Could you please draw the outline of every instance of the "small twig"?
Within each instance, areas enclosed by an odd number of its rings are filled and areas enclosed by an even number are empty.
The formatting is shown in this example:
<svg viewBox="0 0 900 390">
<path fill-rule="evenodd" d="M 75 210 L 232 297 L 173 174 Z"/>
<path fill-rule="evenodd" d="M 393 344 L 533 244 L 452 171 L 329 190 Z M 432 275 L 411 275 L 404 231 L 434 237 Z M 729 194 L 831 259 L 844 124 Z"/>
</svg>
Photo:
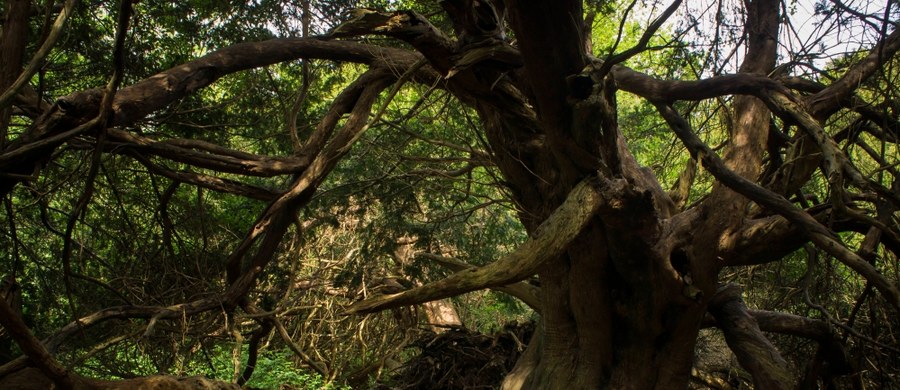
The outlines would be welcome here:
<svg viewBox="0 0 900 390">
<path fill-rule="evenodd" d="M 675 12 L 682 2 L 682 0 L 676 0 L 658 17 L 650 24 L 636 45 L 621 53 L 614 55 L 610 54 L 603 62 L 598 73 L 602 78 L 607 75 L 614 65 L 621 63 L 638 54 L 645 50 L 649 42 L 655 33 L 670 16 Z M 619 37 L 621 37 L 621 25 L 620 30 Z M 623 18 L 623 25 L 625 23 Z"/>
</svg>

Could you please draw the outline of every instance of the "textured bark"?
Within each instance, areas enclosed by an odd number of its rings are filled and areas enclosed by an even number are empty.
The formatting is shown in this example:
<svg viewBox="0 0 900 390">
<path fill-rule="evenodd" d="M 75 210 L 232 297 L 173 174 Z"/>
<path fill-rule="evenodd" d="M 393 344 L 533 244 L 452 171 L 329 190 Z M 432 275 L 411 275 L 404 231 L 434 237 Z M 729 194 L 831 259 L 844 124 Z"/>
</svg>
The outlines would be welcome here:
<svg viewBox="0 0 900 390">
<path fill-rule="evenodd" d="M 354 304 L 346 309 L 347 313 L 366 313 L 445 298 L 481 289 L 506 285 L 533 275 L 544 264 L 560 254 L 590 221 L 602 202 L 601 193 L 590 180 L 585 180 L 571 192 L 567 200 L 534 232 L 532 237 L 513 252 L 502 259 L 483 267 L 466 269 L 439 281 L 399 293 L 374 297 Z"/>
<path fill-rule="evenodd" d="M 543 307 L 541 331 L 534 338 L 527 353 L 504 384 L 504 388 L 684 388 L 689 378 L 694 335 L 689 324 L 697 324 L 705 311 L 702 303 L 683 293 L 686 286 L 685 269 L 677 270 L 670 259 L 676 241 L 666 235 L 661 216 L 668 215 L 671 203 L 653 178 L 648 178 L 629 153 L 616 123 L 614 85 L 602 80 L 595 85 L 591 94 L 572 104 L 569 90 L 561 87 L 568 76 L 580 74 L 585 65 L 581 39 L 581 10 L 570 4 L 556 5 L 512 2 L 508 7 L 516 37 L 527 37 L 528 44 L 520 44 L 526 76 L 523 87 L 536 97 L 541 133 L 546 135 L 546 153 L 535 158 L 534 168 L 526 172 L 498 163 L 510 183 L 520 183 L 537 173 L 538 179 L 549 183 L 538 198 L 522 197 L 523 214 L 543 218 L 547 208 L 559 202 L 557 192 L 570 187 L 573 180 L 597 170 L 606 177 L 623 178 L 633 184 L 629 190 L 610 195 L 596 217 L 569 246 L 565 254 L 547 263 L 539 272 Z M 491 138 L 498 150 L 503 146 L 504 137 Z M 513 187 L 516 194 L 529 193 L 529 187 Z"/>
<path fill-rule="evenodd" d="M 666 221 L 674 207 L 654 178 L 636 164 L 618 130 L 615 115 L 614 83 L 600 80 L 587 95 L 572 95 L 565 80 L 580 73 L 579 80 L 594 80 L 590 70 L 582 73 L 585 63 L 581 42 L 580 3 L 540 4 L 510 2 L 506 8 L 519 42 L 525 79 L 490 78 L 464 70 L 452 78 L 448 87 L 464 101 L 473 101 L 484 122 L 495 160 L 521 208 L 522 220 L 534 240 L 541 240 L 542 227 L 577 182 L 598 172 L 607 180 L 624 180 L 630 184 L 615 192 L 601 192 L 603 200 L 596 213 L 558 256 L 540 260 L 542 328 L 504 386 L 510 388 L 684 388 L 690 376 L 690 363 L 696 334 L 706 309 L 704 297 L 712 296 L 718 265 L 714 254 L 690 252 L 681 248 L 691 239 L 690 233 L 702 216 L 695 212 Z M 351 311 L 367 311 L 443 297 L 478 288 L 521 280 L 528 272 L 499 279 L 502 268 L 523 268 L 504 259 L 480 270 L 486 275 L 462 272 L 440 282 L 400 294 L 372 299 L 352 306 Z M 410 31 L 429 31 L 420 18 L 393 15 L 358 17 L 356 34 L 380 26 L 377 31 L 409 41 L 443 74 L 447 56 L 460 55 L 440 34 L 412 39 Z M 767 110 L 763 103 L 748 99 L 747 119 L 734 139 L 732 166 L 751 176 L 758 165 L 765 140 L 752 139 Z M 618 67 L 626 88 L 648 94 L 659 93 L 676 100 L 681 90 L 687 98 L 702 98 L 696 85 L 663 83 Z M 707 93 L 756 93 L 767 88 L 783 88 L 763 77 L 742 75 L 703 82 L 720 88 Z M 735 212 L 708 229 L 707 241 L 740 226 L 741 214 Z M 457 36 L 474 36 L 470 18 L 454 18 Z M 477 84 L 484 79 L 495 81 L 499 91 L 488 98 L 471 92 L 485 89 Z M 718 192 L 738 209 L 748 201 L 726 188 Z M 768 23 L 777 10 L 764 16 Z M 772 48 L 769 38 L 763 46 Z"/>
<path fill-rule="evenodd" d="M 723 330 L 728 345 L 735 353 L 741 365 L 751 373 L 756 389 L 789 389 L 793 388 L 791 376 L 787 369 L 787 364 L 778 351 L 762 333 L 755 319 L 750 314 L 740 297 L 740 289 L 732 284 L 720 289 L 710 303 L 710 311 L 716 319 L 719 327 Z"/>
<path fill-rule="evenodd" d="M 531 308 L 537 313 L 541 313 L 541 307 L 539 299 L 540 289 L 526 282 L 518 282 L 518 283 L 491 288 L 494 290 L 506 293 L 520 300 Z M 445 257 L 432 254 L 423 253 L 417 256 L 436 262 L 442 266 L 455 272 L 457 272 L 472 268 L 472 266 L 458 259 Z"/>
<path fill-rule="evenodd" d="M 508 0 L 507 9 L 512 29 L 516 32 L 523 58 L 525 72 L 532 92 L 536 99 L 537 112 L 548 136 L 552 138 L 563 137 L 570 131 L 571 117 L 571 108 L 565 99 L 569 95 L 566 79 L 569 75 L 577 74 L 587 65 L 583 42 L 583 18 L 582 0 L 561 0 L 552 2 Z M 535 24 L 542 19 L 562 23 L 554 24 L 549 28 L 551 23 Z"/>
</svg>

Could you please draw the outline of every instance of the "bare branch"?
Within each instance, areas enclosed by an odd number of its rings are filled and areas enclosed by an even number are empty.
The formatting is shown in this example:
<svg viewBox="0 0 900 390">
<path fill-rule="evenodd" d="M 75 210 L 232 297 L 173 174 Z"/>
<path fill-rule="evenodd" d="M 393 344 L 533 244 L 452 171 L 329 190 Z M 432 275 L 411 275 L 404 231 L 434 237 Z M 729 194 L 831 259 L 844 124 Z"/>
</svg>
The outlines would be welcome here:
<svg viewBox="0 0 900 390">
<path fill-rule="evenodd" d="M 900 47 L 900 29 L 896 29 L 872 49 L 866 57 L 852 67 L 840 78 L 821 91 L 805 99 L 814 117 L 819 120 L 825 119 L 842 106 L 842 102 L 849 97 L 859 86 L 863 82 L 876 73 L 884 63 L 895 56 Z"/>
<path fill-rule="evenodd" d="M 718 96 L 739 94 L 744 95 L 754 95 L 764 90 L 788 90 L 778 82 L 762 75 L 744 73 L 719 76 L 693 81 L 669 80 L 661 80 L 623 66 L 615 66 L 612 71 L 619 88 L 652 101 L 665 102 L 672 102 L 678 100 L 702 100 Z"/>
<path fill-rule="evenodd" d="M 623 62 L 645 50 L 649 42 L 659 29 L 677 9 L 683 1 L 676 0 L 659 16 L 649 25 L 642 35 L 637 44 L 623 52 L 613 55 L 611 53 L 603 63 L 598 73 L 604 77 L 611 70 L 613 66 Z M 623 18 L 622 23 L 619 27 L 619 33 L 616 44 L 621 37 L 625 19 Z"/>
</svg>

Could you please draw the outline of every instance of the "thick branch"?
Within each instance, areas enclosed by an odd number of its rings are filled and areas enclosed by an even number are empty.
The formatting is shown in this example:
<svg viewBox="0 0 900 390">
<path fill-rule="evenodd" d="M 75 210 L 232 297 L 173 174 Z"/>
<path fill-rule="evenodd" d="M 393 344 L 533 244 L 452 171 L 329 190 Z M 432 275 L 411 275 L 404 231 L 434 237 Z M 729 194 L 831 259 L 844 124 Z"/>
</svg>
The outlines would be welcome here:
<svg viewBox="0 0 900 390">
<path fill-rule="evenodd" d="M 392 37 L 407 42 L 420 52 L 431 62 L 432 66 L 442 74 L 446 75 L 452 66 L 455 53 L 455 45 L 452 40 L 431 24 L 424 16 L 412 11 L 378 12 L 368 9 L 356 9 L 351 12 L 351 18 L 338 26 L 328 34 L 332 37 L 347 37 L 378 34 Z"/>
<path fill-rule="evenodd" d="M 623 66 L 614 66 L 612 72 L 619 88 L 645 98 L 651 101 L 664 102 L 670 102 L 678 100 L 700 100 L 727 95 L 755 95 L 764 90 L 788 91 L 785 87 L 777 81 L 761 75 L 746 73 L 717 76 L 696 81 L 662 80 Z"/>
<path fill-rule="evenodd" d="M 900 29 L 895 29 L 891 34 L 873 48 L 865 58 L 853 66 L 840 78 L 821 91 L 805 99 L 814 117 L 819 120 L 826 118 L 840 108 L 845 100 L 866 80 L 877 72 L 884 63 L 894 57 L 900 47 Z"/>
<path fill-rule="evenodd" d="M 754 319 L 762 331 L 790 335 L 820 341 L 827 341 L 834 337 L 827 323 L 823 321 L 787 313 L 783 313 L 761 310 L 749 310 L 748 312 Z"/>
<path fill-rule="evenodd" d="M 267 189 L 250 185 L 236 181 L 208 175 L 190 172 L 170 170 L 152 163 L 152 162 L 140 155 L 134 156 L 146 167 L 152 172 L 168 178 L 175 181 L 187 183 L 215 191 L 234 194 L 254 199 L 266 201 L 273 201 L 279 194 Z"/>
<path fill-rule="evenodd" d="M 375 297 L 351 305 L 347 310 L 348 314 L 367 313 L 407 305 L 411 305 L 449 297 L 485 288 L 503 286 L 520 281 L 534 274 L 543 263 L 562 254 L 570 243 L 588 223 L 605 201 L 602 195 L 608 191 L 615 191 L 626 184 L 618 181 L 599 190 L 592 179 L 586 179 L 573 188 L 566 200 L 538 227 L 530 238 L 513 252 L 500 260 L 483 267 L 468 269 L 454 274 L 444 279 L 400 293 Z"/>
<path fill-rule="evenodd" d="M 351 42 L 326 41 L 315 38 L 296 38 L 237 44 L 209 54 L 196 60 L 177 66 L 118 91 L 113 102 L 111 117 L 108 123 L 111 127 L 128 125 L 213 82 L 224 75 L 248 69 L 301 58 L 318 58 L 372 64 L 390 63 L 393 67 L 406 68 L 418 61 L 421 57 L 414 53 L 400 49 L 375 47 Z M 50 155 L 54 148 L 84 130 L 77 128 L 95 118 L 99 110 L 102 91 L 95 89 L 76 93 L 60 99 L 52 109 L 41 117 L 29 131 L 18 138 L 6 149 L 0 159 L 6 161 L 0 165 L 0 170 L 12 176 L 24 176 L 32 174 L 36 166 Z M 20 179 L 0 180 L 0 194 L 6 194 Z M 13 155 L 17 158 L 7 158 Z"/>
<path fill-rule="evenodd" d="M 740 296 L 740 289 L 732 284 L 720 289 L 711 300 L 709 309 L 716 319 L 725 336 L 727 344 L 736 355 L 741 365 L 750 372 L 753 378 L 755 387 L 759 389 L 792 389 L 790 373 L 786 370 L 787 364 L 775 347 L 762 333 L 757 323 L 749 313 Z"/>
<path fill-rule="evenodd" d="M 273 157 L 240 152 L 219 147 L 215 150 L 201 149 L 195 146 L 181 144 L 176 140 L 166 140 L 160 141 L 121 130 L 109 129 L 108 134 L 111 140 L 110 145 L 113 151 L 125 151 L 132 150 L 148 154 L 156 155 L 170 160 L 224 173 L 231 173 L 252 176 L 268 177 L 301 172 L 312 160 L 311 156 Z"/>
<path fill-rule="evenodd" d="M 461 7 L 459 11 L 467 15 L 471 10 L 468 5 L 456 4 L 460 1 L 443 1 L 441 3 L 454 19 L 460 36 L 458 41 L 454 41 L 433 25 L 422 15 L 412 11 L 378 12 L 367 9 L 357 9 L 352 11 L 349 19 L 330 32 L 331 37 L 346 37 L 370 35 L 383 35 L 401 40 L 409 44 L 424 56 L 435 70 L 450 80 L 451 89 L 463 99 L 471 101 L 474 96 L 494 95 L 505 88 L 506 80 L 499 71 L 521 67 L 521 57 L 517 49 L 500 39 L 493 38 L 470 42 L 473 35 L 466 32 L 470 23 L 460 21 L 456 19 L 455 7 Z M 486 73 L 477 74 L 471 70 L 480 64 L 489 64 L 478 69 L 493 68 L 493 75 L 488 77 Z M 493 5 L 484 2 L 478 2 L 482 6 L 492 9 Z M 478 24 L 476 20 L 469 22 Z"/>
<path fill-rule="evenodd" d="M 361 63 L 372 65 L 385 62 L 404 68 L 415 63 L 421 57 L 411 52 L 399 49 L 378 47 L 349 42 L 327 41 L 316 38 L 287 38 L 258 42 L 237 44 L 212 53 L 195 60 L 150 77 L 118 92 L 114 103 L 115 115 L 114 125 L 128 124 L 166 106 L 176 100 L 210 84 L 222 76 L 240 71 L 301 58 L 316 58 Z"/>
<path fill-rule="evenodd" d="M 771 109 L 784 118 L 792 120 L 816 143 L 821 154 L 821 159 L 825 162 L 824 166 L 827 178 L 832 187 L 832 191 L 838 193 L 843 190 L 843 180 L 844 176 L 848 177 L 852 183 L 860 188 L 870 190 L 883 196 L 900 206 L 900 195 L 868 179 L 855 167 L 851 164 L 848 158 L 828 135 L 817 120 L 792 99 L 792 95 L 769 91 L 763 91 L 761 96 Z"/>
<path fill-rule="evenodd" d="M 22 350 L 31 360 L 45 375 L 53 380 L 56 384 L 65 389 L 70 389 L 74 387 L 76 382 L 77 377 L 72 374 L 64 367 L 58 364 L 41 342 L 34 337 L 19 315 L 9 306 L 5 299 L 0 299 L 0 323 L 18 344 Z"/>
<path fill-rule="evenodd" d="M 512 284 L 491 288 L 494 290 L 506 293 L 522 301 L 536 312 L 541 313 L 540 293 L 539 288 L 526 282 L 517 282 Z M 456 272 L 462 271 L 474 268 L 474 266 L 468 264 L 459 259 L 447 257 L 426 253 L 421 253 L 418 256 L 434 261 L 446 268 Z"/>
<path fill-rule="evenodd" d="M 302 173 L 293 182 L 290 189 L 282 194 L 268 206 L 241 243 L 229 258 L 227 264 L 228 282 L 232 284 L 230 294 L 233 299 L 243 297 L 271 258 L 289 224 L 293 222 L 292 216 L 297 208 L 308 202 L 319 184 L 323 181 L 355 142 L 368 127 L 367 122 L 371 108 L 380 92 L 389 85 L 395 76 L 390 71 L 380 68 L 372 68 L 353 84 L 357 87 L 362 87 L 358 94 L 349 92 L 355 98 L 344 101 L 340 99 L 344 104 L 335 104 L 329 112 L 328 117 L 349 111 L 350 115 L 341 130 Z M 264 244 L 250 262 L 249 266 L 244 270 L 239 269 L 242 257 L 261 234 L 265 234 Z M 323 120 L 317 133 L 328 133 L 337 123 L 337 119 L 333 119 L 333 123 Z"/>
</svg>

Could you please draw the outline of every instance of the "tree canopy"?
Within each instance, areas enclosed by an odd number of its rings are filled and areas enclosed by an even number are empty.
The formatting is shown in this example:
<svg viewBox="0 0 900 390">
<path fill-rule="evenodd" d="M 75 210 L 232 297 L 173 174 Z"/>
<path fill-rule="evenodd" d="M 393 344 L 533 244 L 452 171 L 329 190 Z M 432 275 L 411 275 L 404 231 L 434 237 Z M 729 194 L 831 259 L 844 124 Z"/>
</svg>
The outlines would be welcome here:
<svg viewBox="0 0 900 390">
<path fill-rule="evenodd" d="M 705 0 L 696 2 L 461 0 L 423 1 L 4 1 L 0 47 L 0 188 L 4 205 L 0 243 L 0 387 L 33 388 L 239 388 L 585 388 L 684 389 L 888 388 L 899 384 L 900 204 L 897 4 L 854 1 Z"/>
</svg>

